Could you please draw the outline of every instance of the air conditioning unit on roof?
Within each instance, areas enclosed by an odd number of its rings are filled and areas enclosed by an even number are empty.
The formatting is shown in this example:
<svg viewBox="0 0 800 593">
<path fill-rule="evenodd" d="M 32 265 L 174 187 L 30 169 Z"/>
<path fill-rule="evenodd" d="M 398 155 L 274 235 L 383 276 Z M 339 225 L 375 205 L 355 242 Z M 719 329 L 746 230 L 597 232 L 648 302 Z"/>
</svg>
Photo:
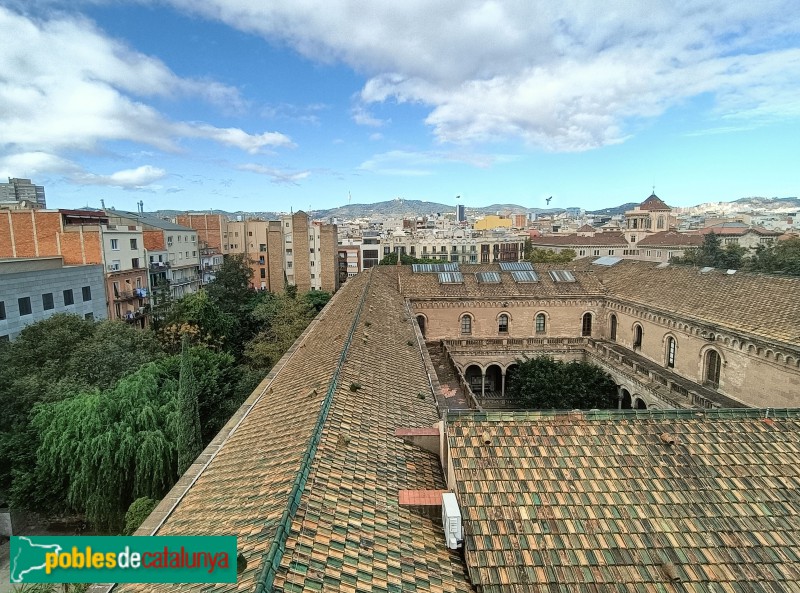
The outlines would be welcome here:
<svg viewBox="0 0 800 593">
<path fill-rule="evenodd" d="M 457 549 L 463 546 L 463 537 L 461 515 L 457 500 L 454 493 L 446 492 L 442 494 L 442 522 L 447 546 L 451 549 Z"/>
</svg>

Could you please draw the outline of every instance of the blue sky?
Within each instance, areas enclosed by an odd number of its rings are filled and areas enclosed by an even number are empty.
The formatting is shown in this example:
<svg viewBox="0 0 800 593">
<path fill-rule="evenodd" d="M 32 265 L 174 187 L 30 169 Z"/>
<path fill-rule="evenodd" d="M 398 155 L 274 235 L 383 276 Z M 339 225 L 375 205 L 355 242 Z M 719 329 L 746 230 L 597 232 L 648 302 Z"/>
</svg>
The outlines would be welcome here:
<svg viewBox="0 0 800 593">
<path fill-rule="evenodd" d="M 142 199 L 145 209 L 279 211 L 314 209 L 399 198 L 455 203 L 456 194 L 470 207 L 504 202 L 543 208 L 546 196 L 555 196 L 551 206 L 598 208 L 645 199 L 653 187 L 667 203 L 677 206 L 755 196 L 800 196 L 800 4 L 794 0 L 657 2 L 534 2 L 449 0 L 397 2 L 269 0 L 136 0 L 0 0 L 1 37 L 22 42 L 0 44 L 0 176 L 28 177 L 45 186 L 50 207 L 110 206 L 131 209 Z"/>
</svg>

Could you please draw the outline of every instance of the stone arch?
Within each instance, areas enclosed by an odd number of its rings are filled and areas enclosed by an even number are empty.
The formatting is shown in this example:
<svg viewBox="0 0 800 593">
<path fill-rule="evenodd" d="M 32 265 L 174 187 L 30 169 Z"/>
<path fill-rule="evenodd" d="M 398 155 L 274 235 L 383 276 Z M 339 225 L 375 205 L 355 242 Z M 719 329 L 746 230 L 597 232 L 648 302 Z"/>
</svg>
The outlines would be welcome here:
<svg viewBox="0 0 800 593">
<path fill-rule="evenodd" d="M 486 367 L 485 374 L 485 393 L 492 392 L 498 395 L 501 394 L 503 381 L 503 369 L 500 363 L 491 363 Z"/>
<path fill-rule="evenodd" d="M 638 410 L 644 410 L 649 409 L 643 397 L 637 394 L 633 396 L 633 401 L 632 408 Z"/>
<path fill-rule="evenodd" d="M 465 368 L 464 373 L 465 380 L 472 390 L 473 393 L 480 394 L 483 377 L 483 370 L 479 364 L 475 363 L 471 363 Z"/>
<path fill-rule="evenodd" d="M 421 334 L 424 339 L 426 336 L 426 332 L 428 328 L 428 321 L 426 315 L 421 313 L 417 313 L 415 318 L 420 329 Z"/>
<path fill-rule="evenodd" d="M 633 400 L 630 392 L 623 387 L 621 391 L 622 395 L 621 404 L 621 409 L 633 409 Z"/>
<path fill-rule="evenodd" d="M 609 315 L 609 340 L 615 343 L 617 339 L 618 321 L 618 317 L 613 313 Z"/>
<path fill-rule="evenodd" d="M 714 388 L 718 388 L 721 382 L 722 376 L 722 368 L 726 367 L 726 362 L 721 350 L 711 345 L 707 345 L 700 349 L 700 374 L 703 384 Z"/>
</svg>

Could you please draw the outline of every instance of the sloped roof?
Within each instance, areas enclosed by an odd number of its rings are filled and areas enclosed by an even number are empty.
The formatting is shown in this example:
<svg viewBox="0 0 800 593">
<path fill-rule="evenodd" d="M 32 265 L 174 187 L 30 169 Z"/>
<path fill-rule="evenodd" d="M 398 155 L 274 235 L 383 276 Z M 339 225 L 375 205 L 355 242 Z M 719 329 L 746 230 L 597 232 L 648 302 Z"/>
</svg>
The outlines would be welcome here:
<svg viewBox="0 0 800 593">
<path fill-rule="evenodd" d="M 683 233 L 672 230 L 668 230 L 647 235 L 637 243 L 637 247 L 700 247 L 703 243 L 703 237 L 696 233 Z"/>
<path fill-rule="evenodd" d="M 640 210 L 652 211 L 671 210 L 669 206 L 653 193 L 643 202 L 639 206 Z"/>
<path fill-rule="evenodd" d="M 578 232 L 595 232 L 595 228 L 588 224 L 585 224 L 576 231 Z"/>
<path fill-rule="evenodd" d="M 165 512 L 178 501 L 156 534 L 237 535 L 239 548 L 249 563 L 236 584 L 214 586 L 214 591 L 256 591 L 259 582 L 268 584 L 263 591 L 339 590 L 472 592 L 459 556 L 446 548 L 440 523 L 397 504 L 400 489 L 445 489 L 438 457 L 393 436 L 397 427 L 429 427 L 439 420 L 412 326 L 391 269 L 363 273 L 348 281 L 234 418 L 216 443 L 203 455 L 214 455 L 193 483 L 191 475 L 183 477 L 159 508 Z M 209 585 L 147 585 L 118 585 L 114 591 L 206 591 Z M 355 381 L 362 386 L 356 392 L 349 388 Z M 139 534 L 148 533 L 146 522 Z M 158 509 L 148 522 L 158 519 Z"/>
<path fill-rule="evenodd" d="M 607 290 L 610 298 L 629 301 L 654 311 L 662 311 L 710 324 L 715 324 L 769 340 L 777 340 L 798 349 L 800 340 L 800 278 L 741 272 L 730 275 L 724 270 L 714 270 L 702 275 L 696 267 L 672 265 L 659 269 L 656 263 L 626 260 L 608 268 L 596 268 L 595 273 Z"/>
<path fill-rule="evenodd" d="M 570 247 L 585 247 L 589 248 L 594 247 L 626 247 L 628 244 L 623 233 L 619 232 L 597 232 L 592 236 L 583 236 L 575 234 L 563 235 L 553 235 L 531 238 L 531 244 L 535 247 L 559 246 Z"/>
<path fill-rule="evenodd" d="M 799 521 L 800 455 L 800 410 L 773 411 L 753 410 L 677 411 L 560 413 L 465 413 L 448 416 L 447 435 L 465 532 L 465 555 L 471 578 L 485 593 L 569 591 L 573 593 L 661 591 L 795 591 L 800 578 L 800 525 Z M 677 439 L 671 446 L 661 441 L 662 433 Z"/>
<path fill-rule="evenodd" d="M 552 270 L 572 269 L 571 264 L 534 264 L 533 267 L 539 277 L 539 282 L 515 282 L 511 271 L 502 271 L 499 264 L 460 264 L 460 269 L 463 276 L 463 284 L 440 284 L 434 274 L 414 274 L 408 266 L 399 266 L 400 286 L 404 297 L 414 299 L 437 298 L 453 298 L 466 299 L 527 297 L 534 298 L 573 297 L 591 295 L 604 295 L 605 291 L 602 285 L 594 275 L 588 272 L 575 273 L 576 282 L 554 282 L 548 272 Z M 481 283 L 475 274 L 489 271 L 499 273 L 500 283 Z"/>
<path fill-rule="evenodd" d="M 697 231 L 703 235 L 712 233 L 729 236 L 740 236 L 751 232 L 763 236 L 770 236 L 777 237 L 781 235 L 781 232 L 768 229 L 758 226 L 750 226 L 743 223 L 735 222 L 726 222 L 705 227 Z"/>
<path fill-rule="evenodd" d="M 196 232 L 195 229 L 177 224 L 151 215 L 136 212 L 132 212 L 117 210 L 107 210 L 106 213 L 109 218 L 117 217 L 126 219 L 135 220 L 139 224 L 169 231 L 177 231 Z"/>
</svg>

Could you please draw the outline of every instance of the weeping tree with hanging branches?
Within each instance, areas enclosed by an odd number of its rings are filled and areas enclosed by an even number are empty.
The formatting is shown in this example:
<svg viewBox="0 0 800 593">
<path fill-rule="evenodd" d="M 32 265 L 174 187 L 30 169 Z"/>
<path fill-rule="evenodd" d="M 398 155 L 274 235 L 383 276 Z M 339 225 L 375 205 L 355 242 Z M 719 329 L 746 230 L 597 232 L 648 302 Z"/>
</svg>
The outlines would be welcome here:
<svg viewBox="0 0 800 593">
<path fill-rule="evenodd" d="M 139 497 L 161 499 L 171 486 L 177 472 L 178 384 L 157 363 L 149 363 L 133 374 L 121 380 L 113 389 L 106 391 L 87 391 L 65 400 L 36 407 L 33 424 L 41 436 L 41 444 L 37 452 L 37 470 L 46 479 L 65 485 L 69 507 L 85 515 L 97 529 L 118 533 L 124 525 L 125 513 L 132 502 Z"/>
</svg>

